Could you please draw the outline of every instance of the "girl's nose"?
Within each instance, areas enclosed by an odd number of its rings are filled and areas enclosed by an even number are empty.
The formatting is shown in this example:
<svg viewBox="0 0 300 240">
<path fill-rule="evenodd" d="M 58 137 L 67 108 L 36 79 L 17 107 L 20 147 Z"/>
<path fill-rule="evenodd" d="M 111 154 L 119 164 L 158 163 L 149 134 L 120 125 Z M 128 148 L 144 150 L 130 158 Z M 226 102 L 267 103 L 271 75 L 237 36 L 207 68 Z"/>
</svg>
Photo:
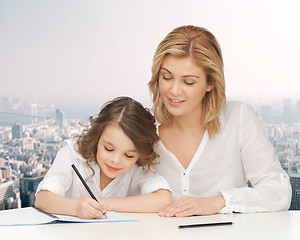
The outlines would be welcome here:
<svg viewBox="0 0 300 240">
<path fill-rule="evenodd" d="M 114 163 L 119 163 L 120 161 L 120 155 L 116 153 L 117 154 L 115 154 L 111 157 L 111 161 Z"/>
</svg>

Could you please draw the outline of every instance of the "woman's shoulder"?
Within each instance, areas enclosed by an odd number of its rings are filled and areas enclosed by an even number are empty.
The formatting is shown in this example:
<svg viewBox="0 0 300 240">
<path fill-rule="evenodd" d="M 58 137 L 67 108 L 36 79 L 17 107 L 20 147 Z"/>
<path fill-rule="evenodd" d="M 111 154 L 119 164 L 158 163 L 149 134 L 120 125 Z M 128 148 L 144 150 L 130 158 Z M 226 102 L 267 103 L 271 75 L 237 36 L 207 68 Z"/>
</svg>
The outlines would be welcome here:
<svg viewBox="0 0 300 240">
<path fill-rule="evenodd" d="M 222 110 L 223 113 L 229 114 L 240 113 L 244 111 L 253 111 L 251 105 L 247 103 L 242 101 L 231 100 L 227 100 Z"/>
<path fill-rule="evenodd" d="M 241 109 L 241 108 L 245 103 L 245 102 L 234 100 L 227 100 L 224 106 L 223 110 L 228 111 L 237 110 Z"/>
<path fill-rule="evenodd" d="M 247 118 L 250 116 L 255 116 L 255 114 L 252 108 L 248 103 L 242 101 L 228 100 L 230 101 L 226 101 L 226 103 L 223 108 L 219 116 L 219 118 L 224 124 L 233 121 L 237 123 L 237 121 L 241 121 L 241 119 L 246 117 Z"/>
</svg>

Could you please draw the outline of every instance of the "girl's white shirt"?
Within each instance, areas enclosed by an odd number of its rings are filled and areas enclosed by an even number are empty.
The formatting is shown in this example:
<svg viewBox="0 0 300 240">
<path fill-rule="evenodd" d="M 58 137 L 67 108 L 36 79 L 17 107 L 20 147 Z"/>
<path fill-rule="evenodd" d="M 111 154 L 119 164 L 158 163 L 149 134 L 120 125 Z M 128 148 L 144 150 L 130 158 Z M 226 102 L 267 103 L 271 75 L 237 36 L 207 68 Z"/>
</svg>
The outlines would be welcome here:
<svg viewBox="0 0 300 240">
<path fill-rule="evenodd" d="M 161 156 L 157 159 L 160 164 L 154 166 L 154 170 L 166 179 L 171 186 L 174 201 L 184 196 L 197 197 L 208 197 L 223 194 L 226 205 L 219 213 L 241 212 L 245 213 L 286 210 L 289 208 L 291 199 L 291 188 L 288 175 L 282 168 L 276 155 L 275 150 L 268 138 L 265 131 L 256 116 L 254 112 L 248 104 L 237 102 L 227 102 L 219 115 L 219 119 L 221 123 L 222 129 L 220 133 L 211 138 L 206 131 L 199 146 L 187 169 L 183 168 L 173 153 L 167 150 L 161 141 L 159 141 L 156 152 Z M 248 180 L 254 187 L 248 187 Z"/>
<path fill-rule="evenodd" d="M 37 189 L 36 194 L 41 190 L 47 190 L 60 195 L 71 198 L 77 198 L 83 195 L 89 196 L 89 194 L 70 165 L 74 164 L 84 179 L 85 179 L 92 175 L 92 170 L 87 165 L 86 161 L 74 148 L 75 144 L 75 140 L 66 140 L 66 144 L 62 149 L 58 151 L 56 158 L 44 178 L 39 185 Z M 94 176 L 87 183 L 94 195 L 99 198 L 113 198 L 130 196 L 153 192 L 160 189 L 166 189 L 172 191 L 167 181 L 156 173 L 149 171 L 147 172 L 135 164 L 130 171 L 116 178 L 101 191 L 100 186 L 100 169 L 97 163 L 92 166 L 95 172 Z"/>
</svg>

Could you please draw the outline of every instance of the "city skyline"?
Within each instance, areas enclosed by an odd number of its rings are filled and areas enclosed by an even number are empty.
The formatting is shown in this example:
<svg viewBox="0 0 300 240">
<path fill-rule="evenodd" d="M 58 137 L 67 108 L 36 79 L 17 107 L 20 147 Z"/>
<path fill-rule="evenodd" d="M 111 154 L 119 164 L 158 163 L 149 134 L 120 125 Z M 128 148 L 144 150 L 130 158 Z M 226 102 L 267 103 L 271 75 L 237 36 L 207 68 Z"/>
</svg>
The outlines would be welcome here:
<svg viewBox="0 0 300 240">
<path fill-rule="evenodd" d="M 30 206 L 34 204 L 36 188 L 46 172 L 47 172 L 55 158 L 57 151 L 65 144 L 64 139 L 69 139 L 81 133 L 84 128 L 78 124 L 78 119 L 65 119 L 61 110 L 54 108 L 43 106 L 43 112 L 49 114 L 48 110 L 52 111 L 52 117 L 39 121 L 33 117 L 30 124 L 13 123 L 9 126 L 4 127 L 0 127 L 0 210 Z M 300 194 L 299 196 L 300 183 L 300 99 L 296 103 L 296 107 L 293 107 L 291 99 L 284 99 L 280 105 L 258 104 L 254 105 L 254 109 L 263 125 L 269 138 L 275 149 L 279 160 L 282 166 L 291 178 L 291 183 L 293 191 L 291 210 L 300 210 Z M 29 115 L 39 114 L 39 106 L 33 105 L 28 105 L 30 110 Z M 27 109 L 20 102 L 19 109 Z"/>
<path fill-rule="evenodd" d="M 119 0 L 104 1 L 90 0 L 41 0 L 14 1 L 4 0 L 0 2 L 0 86 L 0 105 L 12 101 L 12 111 L 23 111 L 28 115 L 43 115 L 47 117 L 40 122 L 33 118 L 26 124 L 11 122 L 4 114 L 0 116 L 10 123 L 0 128 L 0 210 L 20 205 L 20 199 L 28 205 L 33 204 L 35 188 L 41 179 L 40 175 L 45 174 L 65 140 L 81 133 L 82 129 L 76 118 L 87 120 L 89 116 L 98 113 L 103 103 L 119 96 L 129 96 L 141 102 L 145 107 L 152 108 L 152 103 L 147 84 L 151 77 L 151 67 L 153 55 L 158 44 L 175 27 L 191 24 L 207 28 L 214 34 L 220 43 L 223 55 L 227 99 L 245 101 L 252 106 L 263 124 L 284 169 L 292 176 L 293 197 L 292 208 L 300 210 L 300 102 L 298 68 L 300 53 L 300 2 L 296 0 L 261 0 L 246 1 L 228 0 L 224 1 L 208 0 L 123 1 Z"/>
<path fill-rule="evenodd" d="M 0 113 L 8 109 L 8 112 L 17 112 L 22 110 L 18 107 L 25 103 L 27 105 L 27 110 L 22 109 L 23 113 L 25 110 L 30 115 L 32 110 L 30 105 L 34 105 L 37 111 L 41 111 L 39 110 L 46 111 L 42 108 L 52 108 L 53 110 L 58 109 L 65 113 L 67 118 L 87 118 L 92 115 L 99 113 L 100 109 L 105 102 L 110 100 L 106 100 L 98 103 L 94 103 L 87 107 L 83 105 L 79 106 L 78 105 L 64 106 L 59 105 L 60 107 L 53 104 L 49 105 L 43 102 L 36 101 L 32 102 L 27 99 L 12 97 L 6 97 L 0 96 Z M 300 95 L 299 98 L 245 98 L 247 97 L 241 98 L 233 98 L 227 97 L 227 101 L 239 101 L 246 102 L 251 105 L 254 109 L 261 105 L 271 105 L 275 108 L 279 109 L 283 107 L 284 101 L 290 101 L 292 109 L 297 109 L 300 99 Z M 150 101 L 144 106 L 150 109 L 153 107 L 152 101 L 148 100 Z M 4 107 L 2 102 L 4 98 L 6 102 L 9 102 L 10 107 Z M 24 108 L 24 106 L 21 107 Z"/>
</svg>

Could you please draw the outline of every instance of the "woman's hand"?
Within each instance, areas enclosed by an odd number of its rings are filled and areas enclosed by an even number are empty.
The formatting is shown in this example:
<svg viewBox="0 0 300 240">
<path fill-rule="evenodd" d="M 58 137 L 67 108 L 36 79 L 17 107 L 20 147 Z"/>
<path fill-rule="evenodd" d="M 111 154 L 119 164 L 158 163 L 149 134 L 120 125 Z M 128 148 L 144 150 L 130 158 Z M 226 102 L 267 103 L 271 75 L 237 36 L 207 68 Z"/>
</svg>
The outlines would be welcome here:
<svg viewBox="0 0 300 240">
<path fill-rule="evenodd" d="M 166 209 L 159 213 L 160 216 L 165 217 L 183 217 L 197 215 L 209 215 L 214 214 L 218 212 L 224 207 L 225 207 L 225 201 L 222 195 L 217 195 L 219 196 L 209 197 L 183 197 L 167 207 Z"/>
<path fill-rule="evenodd" d="M 106 213 L 107 209 L 107 206 L 101 203 L 96 201 L 90 197 L 88 196 L 82 196 L 79 198 L 75 200 L 77 200 L 76 207 L 76 215 L 80 218 L 85 219 L 89 219 L 102 218 L 104 213 Z"/>
</svg>

